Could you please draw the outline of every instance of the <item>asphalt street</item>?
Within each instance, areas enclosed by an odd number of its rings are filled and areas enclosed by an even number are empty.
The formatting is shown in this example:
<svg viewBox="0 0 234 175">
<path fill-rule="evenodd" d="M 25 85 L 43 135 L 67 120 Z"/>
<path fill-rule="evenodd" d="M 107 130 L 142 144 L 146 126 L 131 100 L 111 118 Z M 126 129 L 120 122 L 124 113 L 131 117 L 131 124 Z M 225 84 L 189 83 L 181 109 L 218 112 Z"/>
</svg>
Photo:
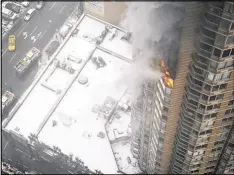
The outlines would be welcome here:
<svg viewBox="0 0 234 175">
<path fill-rule="evenodd" d="M 8 90 L 7 87 L 11 87 L 12 90 L 16 95 L 19 98 L 22 94 L 29 86 L 32 82 L 38 70 L 37 66 L 35 66 L 30 70 L 26 74 L 24 79 L 20 79 L 16 76 L 14 67 L 19 60 L 33 47 L 35 47 L 41 50 L 46 46 L 53 36 L 55 34 L 56 30 L 60 28 L 69 16 L 77 6 L 77 2 L 45 2 L 44 6 L 41 10 L 37 10 L 35 16 L 28 22 L 24 21 L 20 27 L 16 32 L 11 34 L 16 35 L 16 50 L 13 52 L 9 52 L 7 46 L 8 45 L 7 40 L 2 43 L 2 55 L 1 60 L 2 76 L 2 87 L 3 91 Z M 8 141 L 6 141 L 4 137 L 1 137 L 2 141 L 1 148 L 2 152 L 6 152 L 6 154 L 11 154 L 11 147 L 9 147 Z M 37 4 L 35 2 L 31 2 L 29 8 L 33 7 Z"/>
<path fill-rule="evenodd" d="M 38 70 L 37 64 L 31 69 L 27 72 L 24 78 L 17 78 L 14 67 L 32 47 L 35 47 L 42 51 L 43 49 L 48 43 L 56 32 L 56 30 L 60 28 L 75 8 L 77 6 L 77 2 L 45 2 L 43 7 L 41 10 L 37 10 L 35 15 L 28 22 L 24 21 L 19 29 L 15 33 L 11 33 L 16 36 L 16 50 L 13 52 L 9 52 L 7 48 L 7 40 L 3 43 L 2 50 L 2 61 L 1 59 L 2 65 L 2 87 L 3 91 L 7 90 L 10 87 L 17 97 L 19 98 L 22 94 L 29 86 L 32 82 Z M 31 8 L 37 4 L 33 2 L 30 5 Z"/>
</svg>

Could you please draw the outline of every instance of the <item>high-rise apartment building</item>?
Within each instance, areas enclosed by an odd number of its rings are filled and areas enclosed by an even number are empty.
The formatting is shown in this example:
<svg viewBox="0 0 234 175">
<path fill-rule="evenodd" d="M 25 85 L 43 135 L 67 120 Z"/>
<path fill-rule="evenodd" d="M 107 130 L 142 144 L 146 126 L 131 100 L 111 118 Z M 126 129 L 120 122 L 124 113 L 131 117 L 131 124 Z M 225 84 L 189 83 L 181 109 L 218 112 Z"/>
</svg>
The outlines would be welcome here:
<svg viewBox="0 0 234 175">
<path fill-rule="evenodd" d="M 234 77 L 233 73 L 234 57 L 234 2 L 229 1 L 225 2 L 187 2 L 183 27 L 181 34 L 180 45 L 176 68 L 176 77 L 171 85 L 166 77 L 156 81 L 147 82 L 142 87 L 142 94 L 137 101 L 132 107 L 132 123 L 133 127 L 132 138 L 132 151 L 134 156 L 138 158 L 141 169 L 150 174 L 157 173 L 168 173 L 179 174 L 183 173 L 196 174 L 206 174 L 218 172 L 233 172 L 233 135 L 232 137 L 234 118 Z"/>
</svg>

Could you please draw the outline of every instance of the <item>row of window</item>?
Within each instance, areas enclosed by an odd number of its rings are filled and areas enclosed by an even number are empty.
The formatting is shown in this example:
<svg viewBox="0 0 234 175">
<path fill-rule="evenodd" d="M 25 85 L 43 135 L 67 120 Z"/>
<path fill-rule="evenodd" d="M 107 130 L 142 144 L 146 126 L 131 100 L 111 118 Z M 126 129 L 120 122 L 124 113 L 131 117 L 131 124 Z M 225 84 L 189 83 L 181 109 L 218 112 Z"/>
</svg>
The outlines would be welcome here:
<svg viewBox="0 0 234 175">
<path fill-rule="evenodd" d="M 234 108 L 230 109 L 229 109 L 225 111 L 225 115 L 234 114 Z"/>
<path fill-rule="evenodd" d="M 220 16 L 216 16 L 212 14 L 208 13 L 207 12 L 204 16 L 204 18 L 209 24 L 213 24 L 208 26 L 210 27 L 209 28 L 216 30 L 219 28 L 223 30 L 233 30 L 233 26 L 234 27 L 232 22 L 228 20 L 224 19 Z"/>
<path fill-rule="evenodd" d="M 231 75 L 231 72 L 226 72 L 218 74 L 214 74 L 210 72 L 208 72 L 207 77 L 208 80 L 216 82 L 229 79 Z"/>
<path fill-rule="evenodd" d="M 229 106 L 234 104 L 234 100 L 230 100 L 232 101 L 229 101 L 228 106 L 229 104 Z"/>
<path fill-rule="evenodd" d="M 227 85 L 227 83 L 222 84 L 213 86 L 212 86 L 208 84 L 205 84 L 204 86 L 204 90 L 211 92 L 213 92 L 226 89 Z M 192 77 L 190 74 L 189 77 L 193 83 L 197 85 L 198 86 L 202 87 L 203 86 L 203 82 L 200 81 L 196 79 L 192 78 Z"/>
<path fill-rule="evenodd" d="M 210 53 L 211 55 L 208 56 L 214 56 L 214 57 L 219 59 L 229 57 L 234 55 L 234 48 L 230 49 L 222 49 L 216 48 L 207 44 L 203 43 L 200 43 L 199 45 L 200 49 L 201 49 L 205 51 Z"/>
</svg>

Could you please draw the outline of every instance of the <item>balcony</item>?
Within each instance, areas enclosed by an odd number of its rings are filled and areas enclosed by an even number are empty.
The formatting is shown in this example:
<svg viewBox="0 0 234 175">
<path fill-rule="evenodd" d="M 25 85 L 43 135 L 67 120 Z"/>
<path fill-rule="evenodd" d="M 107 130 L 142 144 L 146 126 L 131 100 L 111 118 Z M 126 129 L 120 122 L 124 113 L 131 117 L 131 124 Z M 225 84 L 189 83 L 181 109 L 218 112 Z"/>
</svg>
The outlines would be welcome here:
<svg viewBox="0 0 234 175">
<path fill-rule="evenodd" d="M 192 76 L 193 77 L 203 82 L 205 81 L 205 80 L 204 76 L 199 73 L 195 71 L 191 64 L 190 63 L 189 70 L 190 68 L 190 72 Z"/>
<path fill-rule="evenodd" d="M 223 11 L 222 16 L 224 18 L 228 19 L 229 20 L 233 20 L 234 16 L 233 14 L 227 13 Z"/>
<path fill-rule="evenodd" d="M 221 17 L 223 12 L 223 9 L 215 6 L 209 3 L 206 3 L 206 4 L 205 8 L 208 13 Z"/>
<path fill-rule="evenodd" d="M 206 44 L 213 46 L 215 42 L 215 39 L 208 37 L 201 33 L 198 37 L 199 37 L 200 41 Z"/>
<path fill-rule="evenodd" d="M 183 103 L 182 108 L 182 113 L 191 119 L 197 122 L 200 122 L 201 124 L 202 119 L 196 116 L 196 114 L 192 114 L 192 113 L 187 111 L 185 106 Z"/>
<path fill-rule="evenodd" d="M 147 91 L 154 92 L 155 86 L 153 82 L 147 81 L 145 83 L 145 88 Z"/>
<path fill-rule="evenodd" d="M 205 49 L 200 48 L 200 46 L 197 40 L 196 40 L 195 44 L 196 48 L 195 46 L 196 49 L 196 53 L 197 51 L 198 55 L 200 55 L 206 58 L 211 58 L 212 54 L 212 52 L 204 50 Z"/>
<path fill-rule="evenodd" d="M 210 65 L 207 60 L 207 62 L 206 62 L 199 58 L 200 57 L 195 55 L 197 54 L 192 54 L 192 59 L 195 65 L 200 68 L 204 70 L 205 71 L 214 72 L 212 73 L 217 73 L 218 71 L 212 67 Z"/>
<path fill-rule="evenodd" d="M 195 84 L 196 83 L 192 81 L 191 76 L 187 75 L 189 76 L 186 77 L 189 84 L 189 87 L 192 87 L 193 89 L 201 91 L 202 90 L 202 86 Z"/>
<path fill-rule="evenodd" d="M 207 19 L 205 19 L 207 18 L 203 16 L 201 20 L 201 25 L 205 27 L 204 28 L 210 29 L 211 30 L 215 32 L 217 32 L 219 25 L 211 22 Z"/>
<path fill-rule="evenodd" d="M 197 123 L 196 121 L 191 122 L 187 120 L 189 119 L 185 119 L 187 118 L 183 115 L 182 116 L 182 122 L 185 122 L 183 123 L 190 127 L 196 130 L 199 130 L 201 125 L 201 123 Z"/>
<path fill-rule="evenodd" d="M 187 85 L 185 88 L 187 96 L 194 100 L 195 101 L 199 101 L 200 97 L 200 95 L 196 95 L 190 92 L 189 88 L 188 87 Z"/>
<path fill-rule="evenodd" d="M 230 142 L 234 143 L 234 134 L 232 134 L 232 136 L 229 141 Z"/>
<path fill-rule="evenodd" d="M 196 110 L 198 109 L 198 106 L 191 104 L 185 96 L 184 97 L 184 102 L 185 106 L 191 109 Z"/>
</svg>

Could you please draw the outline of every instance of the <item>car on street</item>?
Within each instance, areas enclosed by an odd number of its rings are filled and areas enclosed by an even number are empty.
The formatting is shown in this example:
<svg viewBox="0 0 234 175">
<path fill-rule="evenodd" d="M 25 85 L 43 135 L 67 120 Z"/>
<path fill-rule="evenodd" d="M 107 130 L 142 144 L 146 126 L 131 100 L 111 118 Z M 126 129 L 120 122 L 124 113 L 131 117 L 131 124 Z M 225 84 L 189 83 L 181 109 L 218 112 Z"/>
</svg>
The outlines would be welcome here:
<svg viewBox="0 0 234 175">
<path fill-rule="evenodd" d="M 34 15 L 36 13 L 36 9 L 34 8 L 30 8 L 32 9 L 29 9 L 24 18 L 25 21 L 29 21 Z"/>
<path fill-rule="evenodd" d="M 49 56 L 53 55 L 53 54 L 57 49 L 59 46 L 60 45 L 58 41 L 54 41 L 51 43 L 50 44 L 45 51 Z"/>
<path fill-rule="evenodd" d="M 29 1 L 24 1 L 20 3 L 25 7 L 28 7 L 29 5 Z"/>
<path fill-rule="evenodd" d="M 71 23 L 68 23 L 66 24 L 60 28 L 59 33 L 62 37 L 63 38 L 65 38 L 73 26 Z"/>
<path fill-rule="evenodd" d="M 36 6 L 36 10 L 37 8 L 38 10 L 42 8 L 44 3 L 43 1 L 38 1 Z"/>
<path fill-rule="evenodd" d="M 7 3 L 5 4 L 5 8 L 6 8 L 16 13 L 20 13 L 21 7 L 20 6 L 10 2 L 11 3 Z"/>
<path fill-rule="evenodd" d="M 4 19 L 11 20 L 15 20 L 20 16 L 16 14 L 10 10 L 6 9 L 8 8 L 2 7 L 2 16 Z"/>
<path fill-rule="evenodd" d="M 15 35 L 10 35 L 8 38 L 8 50 L 11 51 L 15 51 L 16 45 L 15 47 L 16 39 Z"/>
</svg>

